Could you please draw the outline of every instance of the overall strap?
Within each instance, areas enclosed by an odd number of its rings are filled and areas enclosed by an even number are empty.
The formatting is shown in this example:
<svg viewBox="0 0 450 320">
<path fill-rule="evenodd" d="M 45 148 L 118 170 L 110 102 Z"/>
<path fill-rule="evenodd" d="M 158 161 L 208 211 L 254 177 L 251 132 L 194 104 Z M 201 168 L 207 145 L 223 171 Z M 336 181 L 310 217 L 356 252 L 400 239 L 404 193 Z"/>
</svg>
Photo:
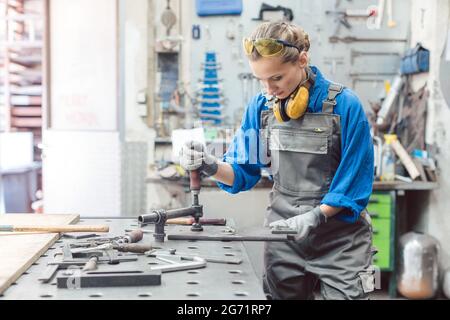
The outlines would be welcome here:
<svg viewBox="0 0 450 320">
<path fill-rule="evenodd" d="M 334 108 L 336 105 L 336 98 L 339 94 L 343 92 L 344 86 L 339 84 L 331 83 L 328 89 L 328 94 L 327 99 L 323 101 L 322 112 L 325 113 L 333 113 Z"/>
</svg>

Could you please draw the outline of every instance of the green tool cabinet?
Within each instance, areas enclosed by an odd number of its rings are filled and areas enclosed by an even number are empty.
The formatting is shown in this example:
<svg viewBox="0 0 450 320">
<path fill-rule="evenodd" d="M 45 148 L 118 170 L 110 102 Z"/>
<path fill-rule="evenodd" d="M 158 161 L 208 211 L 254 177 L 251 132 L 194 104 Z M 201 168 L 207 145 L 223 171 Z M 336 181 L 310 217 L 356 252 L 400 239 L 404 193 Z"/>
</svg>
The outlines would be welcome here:
<svg viewBox="0 0 450 320">
<path fill-rule="evenodd" d="M 373 246 L 379 251 L 374 255 L 373 264 L 378 267 L 382 271 L 394 271 L 395 243 L 395 222 L 396 214 L 395 210 L 396 206 L 395 201 L 396 201 L 394 192 L 386 192 L 376 191 L 371 195 L 367 209 L 372 221 L 373 231 Z"/>
</svg>

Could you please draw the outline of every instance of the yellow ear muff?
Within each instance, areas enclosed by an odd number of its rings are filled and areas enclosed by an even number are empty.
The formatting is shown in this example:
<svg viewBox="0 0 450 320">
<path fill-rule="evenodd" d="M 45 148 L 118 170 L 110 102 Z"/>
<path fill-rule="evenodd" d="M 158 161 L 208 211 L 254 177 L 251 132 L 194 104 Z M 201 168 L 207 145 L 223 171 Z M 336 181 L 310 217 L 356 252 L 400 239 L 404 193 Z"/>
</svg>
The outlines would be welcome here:
<svg viewBox="0 0 450 320">
<path fill-rule="evenodd" d="M 274 103 L 273 108 L 273 112 L 275 117 L 278 122 L 284 122 L 280 112 L 281 103 L 279 100 L 278 102 Z"/>
<path fill-rule="evenodd" d="M 309 91 L 306 87 L 302 86 L 298 90 L 293 97 L 291 97 L 286 108 L 286 114 L 292 119 L 298 119 L 305 114 L 307 109 L 309 98 Z"/>
</svg>

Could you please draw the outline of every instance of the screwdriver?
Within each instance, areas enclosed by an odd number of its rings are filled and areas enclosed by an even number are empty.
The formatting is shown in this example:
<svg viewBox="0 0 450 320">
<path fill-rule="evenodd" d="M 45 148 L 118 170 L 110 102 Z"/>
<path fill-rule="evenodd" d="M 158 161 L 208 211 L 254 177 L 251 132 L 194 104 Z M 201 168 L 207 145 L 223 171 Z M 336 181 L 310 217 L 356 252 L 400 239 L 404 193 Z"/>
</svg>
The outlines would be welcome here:
<svg viewBox="0 0 450 320">
<path fill-rule="evenodd" d="M 112 247 L 120 252 L 141 253 L 142 254 L 153 249 L 152 244 L 136 244 L 143 239 L 143 230 L 139 229 L 132 231 L 128 234 L 116 241 L 116 245 Z"/>
<path fill-rule="evenodd" d="M 143 239 L 143 232 L 141 229 L 137 229 L 135 230 L 134 230 L 130 233 L 125 235 L 125 236 L 119 238 L 119 239 L 115 242 L 119 244 L 128 243 L 134 243 L 138 242 Z"/>
<path fill-rule="evenodd" d="M 112 247 L 115 249 L 119 251 L 120 252 L 126 252 L 142 254 L 151 250 L 156 249 L 155 247 L 154 247 L 150 244 L 137 244 L 133 243 L 131 244 L 120 244 L 116 246 Z"/>
</svg>

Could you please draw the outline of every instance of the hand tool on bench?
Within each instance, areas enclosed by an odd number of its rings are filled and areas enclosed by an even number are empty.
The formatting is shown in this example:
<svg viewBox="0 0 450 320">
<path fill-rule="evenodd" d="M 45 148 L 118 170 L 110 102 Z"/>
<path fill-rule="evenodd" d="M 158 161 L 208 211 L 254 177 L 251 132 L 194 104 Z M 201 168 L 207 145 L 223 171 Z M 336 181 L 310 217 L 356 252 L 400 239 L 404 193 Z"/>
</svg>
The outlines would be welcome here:
<svg viewBox="0 0 450 320">
<path fill-rule="evenodd" d="M 129 233 L 122 236 L 112 237 L 99 238 L 95 238 L 81 242 L 70 243 L 73 248 L 78 247 L 94 247 L 109 243 L 118 246 L 118 245 L 135 243 L 141 241 L 143 238 L 143 230 L 137 229 L 138 230 L 133 230 Z"/>
<path fill-rule="evenodd" d="M 118 244 L 106 243 L 95 247 L 89 247 L 81 248 L 79 247 L 72 249 L 73 254 L 78 255 L 85 253 L 99 252 L 105 250 L 116 250 L 120 252 L 134 253 L 139 254 L 143 254 L 155 248 L 150 244 L 134 244 L 136 243 L 128 244 Z"/>
<path fill-rule="evenodd" d="M 87 261 L 83 267 L 82 271 L 89 271 L 96 270 L 97 268 L 98 261 L 100 256 L 94 255 Z"/>
<path fill-rule="evenodd" d="M 206 267 L 206 260 L 202 258 L 196 256 L 189 259 L 188 262 L 183 262 L 183 260 L 187 260 L 180 257 L 176 257 L 177 261 L 171 260 L 172 259 L 167 259 L 167 255 L 161 255 L 155 254 L 154 257 L 161 261 L 168 263 L 165 265 L 160 265 L 149 268 L 153 271 L 159 270 L 164 273 L 168 272 L 181 271 L 196 269 L 202 268 Z"/>
<path fill-rule="evenodd" d="M 84 252 L 103 250 L 116 250 L 120 252 L 128 252 L 132 253 L 143 254 L 150 250 L 155 249 L 155 247 L 150 244 L 141 244 L 135 243 L 143 240 L 143 230 L 137 229 L 139 230 L 132 230 L 131 233 L 122 236 L 110 238 L 96 238 L 88 241 L 75 243 L 71 244 L 73 252 L 78 254 Z M 89 250 L 77 250 L 77 248 L 83 248 Z"/>
<path fill-rule="evenodd" d="M 105 233 L 109 232 L 109 226 L 101 225 L 75 225 L 53 226 L 28 226 L 22 225 L 24 226 L 6 225 L 0 225 L 0 232 L 42 232 L 55 233 L 78 232 L 105 232 Z"/>
<path fill-rule="evenodd" d="M 97 264 L 115 264 L 123 262 L 139 260 L 136 255 L 118 256 L 111 256 L 105 255 L 101 252 L 94 252 L 82 258 L 73 258 L 70 248 L 67 243 L 61 253 L 56 254 L 53 261 L 49 262 L 47 267 L 38 279 L 44 283 L 47 283 L 51 281 L 53 277 L 58 270 L 65 269 L 76 266 L 82 267 L 87 269 L 91 269 L 96 268 Z M 93 265 L 95 262 L 95 266 Z M 97 257 L 94 259 L 92 258 Z"/>
<path fill-rule="evenodd" d="M 126 270 L 104 271 L 91 271 L 83 272 L 79 270 L 70 269 L 65 271 L 63 275 L 57 277 L 57 288 L 77 289 L 84 288 L 107 287 L 141 286 L 161 285 L 161 271 L 159 270 L 144 271 L 140 270 Z"/>
<path fill-rule="evenodd" d="M 138 222 L 142 225 L 151 224 L 155 224 L 155 228 L 154 237 L 156 242 L 164 242 L 166 234 L 164 228 L 167 221 L 171 219 L 191 216 L 194 218 L 194 222 L 190 231 L 197 232 L 203 231 L 200 219 L 203 215 L 203 206 L 199 204 L 199 195 L 201 187 L 200 174 L 199 170 L 190 171 L 190 188 L 192 196 L 192 203 L 191 207 L 178 209 L 166 210 L 162 209 L 154 210 L 149 214 L 142 215 L 138 217 Z"/>
<path fill-rule="evenodd" d="M 75 233 L 65 233 L 61 236 L 69 239 L 73 239 L 77 240 L 82 239 L 86 239 L 90 238 L 99 237 L 99 235 L 94 233 L 77 234 Z"/>
<path fill-rule="evenodd" d="M 88 246 L 83 248 L 78 247 L 71 250 L 71 253 L 78 256 L 83 256 L 88 255 L 89 259 L 83 267 L 83 271 L 91 271 L 97 269 L 97 265 L 101 256 L 105 255 L 109 257 L 109 263 L 112 264 L 119 263 L 118 258 L 114 250 L 121 252 L 141 253 L 142 254 L 152 249 L 151 245 L 138 244 L 134 243 L 143 239 L 143 231 L 139 229 L 138 230 L 134 230 L 130 233 L 123 236 L 111 238 L 95 239 L 92 241 L 88 242 Z M 98 246 L 90 246 L 96 244 Z M 105 244 L 101 242 L 106 241 Z"/>
<path fill-rule="evenodd" d="M 137 231 L 121 237 L 109 238 L 104 238 L 103 241 L 110 241 L 93 247 L 99 239 L 95 239 L 94 242 L 86 242 L 84 246 L 79 246 L 79 244 L 65 244 L 62 249 L 63 258 L 60 258 L 61 253 L 54 261 L 49 263 L 42 275 L 39 279 L 45 283 L 51 281 L 51 280 L 58 269 L 66 268 L 72 265 L 81 265 L 86 270 L 92 270 L 96 269 L 98 263 L 103 263 L 116 264 L 122 261 L 133 261 L 138 260 L 136 256 L 121 257 L 116 255 L 114 249 L 121 252 L 144 253 L 152 249 L 152 245 L 140 245 L 128 242 L 140 241 L 142 238 L 142 232 Z M 78 248 L 70 248 L 75 245 Z"/>
<path fill-rule="evenodd" d="M 170 249 L 166 251 L 162 250 L 151 250 L 145 254 L 149 257 L 154 257 L 158 256 L 163 257 L 178 257 L 184 260 L 193 260 L 193 258 L 198 257 L 203 259 L 207 262 L 217 263 L 230 264 L 242 264 L 242 258 L 233 258 L 225 257 L 227 258 L 216 256 L 207 256 L 199 254 L 189 254 L 177 252 L 176 249 Z"/>
<path fill-rule="evenodd" d="M 87 256 L 83 258 L 75 258 L 71 260 L 58 260 L 60 261 L 55 260 L 51 262 L 48 263 L 49 266 L 53 266 L 55 265 L 59 266 L 60 269 L 64 269 L 71 266 L 76 266 L 83 267 L 89 260 L 92 256 Z M 138 259 L 137 255 L 127 255 L 125 256 L 117 256 L 112 264 L 117 264 L 117 263 L 133 261 L 137 261 Z M 111 260 L 109 257 L 105 256 L 99 256 L 98 259 L 97 263 L 100 264 L 111 264 Z"/>
<path fill-rule="evenodd" d="M 46 283 L 50 282 L 54 275 L 58 270 L 60 268 L 59 263 L 61 263 L 65 260 L 69 260 L 73 259 L 72 252 L 71 252 L 69 244 L 66 244 L 61 248 L 61 252 L 56 253 L 54 256 L 54 264 L 49 263 L 44 271 L 38 279 L 44 283 Z"/>
</svg>

